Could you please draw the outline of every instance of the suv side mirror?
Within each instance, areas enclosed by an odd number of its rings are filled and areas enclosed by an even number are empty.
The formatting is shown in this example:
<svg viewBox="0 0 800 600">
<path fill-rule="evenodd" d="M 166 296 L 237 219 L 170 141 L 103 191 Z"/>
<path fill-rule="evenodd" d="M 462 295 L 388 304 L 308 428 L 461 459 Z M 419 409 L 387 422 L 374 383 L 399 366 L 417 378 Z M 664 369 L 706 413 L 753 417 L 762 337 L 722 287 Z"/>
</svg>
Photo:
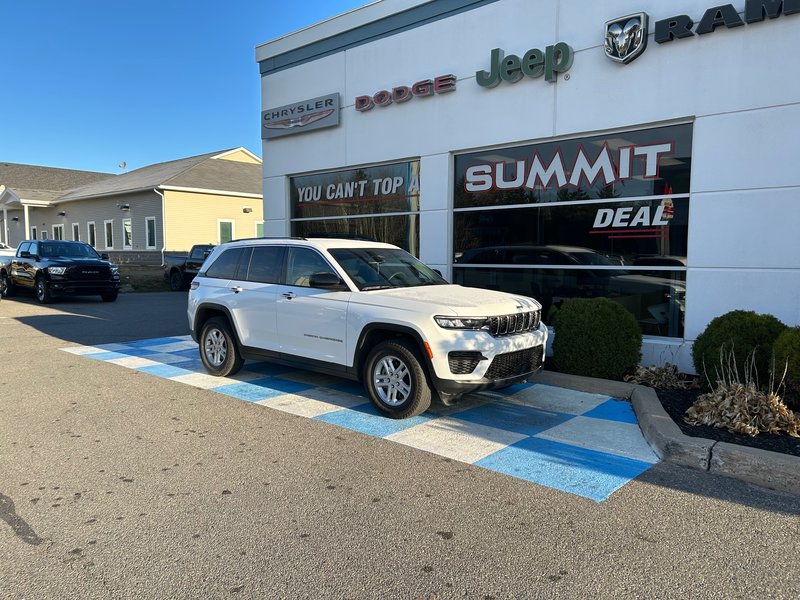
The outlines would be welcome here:
<svg viewBox="0 0 800 600">
<path fill-rule="evenodd" d="M 20 258 L 30 259 L 31 257 L 31 255 L 29 251 L 21 251 L 19 255 Z"/>
<path fill-rule="evenodd" d="M 311 275 L 309 281 L 309 286 L 313 288 L 318 288 L 327 289 L 335 291 L 348 291 L 349 289 L 340 278 L 339 276 L 334 273 L 328 272 L 319 272 Z"/>
<path fill-rule="evenodd" d="M 108 253 L 103 253 L 100 255 L 102 260 L 109 260 L 109 258 L 110 258 Z"/>
</svg>

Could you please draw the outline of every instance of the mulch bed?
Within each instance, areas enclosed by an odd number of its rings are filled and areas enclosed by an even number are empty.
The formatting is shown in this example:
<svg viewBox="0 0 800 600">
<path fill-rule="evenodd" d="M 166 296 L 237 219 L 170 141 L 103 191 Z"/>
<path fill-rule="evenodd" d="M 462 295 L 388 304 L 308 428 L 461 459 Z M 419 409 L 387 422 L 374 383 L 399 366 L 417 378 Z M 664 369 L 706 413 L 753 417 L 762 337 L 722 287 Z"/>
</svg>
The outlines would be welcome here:
<svg viewBox="0 0 800 600">
<path fill-rule="evenodd" d="M 766 433 L 761 433 L 753 438 L 747 435 L 732 433 L 723 428 L 701 425 L 690 425 L 684 422 L 683 417 L 685 412 L 694 402 L 700 394 L 700 390 L 665 390 L 657 389 L 657 394 L 665 410 L 686 436 L 698 437 L 792 455 L 800 457 L 800 438 L 794 438 L 786 434 L 779 435 Z"/>
</svg>

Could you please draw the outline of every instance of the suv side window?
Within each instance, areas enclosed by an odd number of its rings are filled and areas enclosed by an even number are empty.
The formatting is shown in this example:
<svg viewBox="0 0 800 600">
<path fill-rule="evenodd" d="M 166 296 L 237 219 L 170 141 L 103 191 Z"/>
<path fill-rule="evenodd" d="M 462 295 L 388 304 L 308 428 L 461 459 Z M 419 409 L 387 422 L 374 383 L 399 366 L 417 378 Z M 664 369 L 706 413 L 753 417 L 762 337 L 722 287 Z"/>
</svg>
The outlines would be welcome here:
<svg viewBox="0 0 800 600">
<path fill-rule="evenodd" d="M 243 248 L 232 248 L 221 253 L 219 257 L 214 262 L 206 271 L 206 277 L 222 279 L 236 279 L 237 269 L 244 250 Z"/>
<path fill-rule="evenodd" d="M 39 246 L 38 242 L 32 242 L 30 245 L 29 251 L 32 257 L 33 256 L 38 256 L 39 254 Z"/>
<path fill-rule="evenodd" d="M 286 284 L 295 286 L 310 287 L 309 282 L 312 274 L 324 272 L 335 273 L 335 272 L 323 257 L 315 251 L 309 248 L 299 247 L 288 249 Z"/>
<path fill-rule="evenodd" d="M 267 283 L 280 283 L 281 276 L 285 251 L 285 247 L 279 246 L 258 246 L 253 249 L 253 251 L 247 276 L 247 280 L 252 282 Z"/>
</svg>

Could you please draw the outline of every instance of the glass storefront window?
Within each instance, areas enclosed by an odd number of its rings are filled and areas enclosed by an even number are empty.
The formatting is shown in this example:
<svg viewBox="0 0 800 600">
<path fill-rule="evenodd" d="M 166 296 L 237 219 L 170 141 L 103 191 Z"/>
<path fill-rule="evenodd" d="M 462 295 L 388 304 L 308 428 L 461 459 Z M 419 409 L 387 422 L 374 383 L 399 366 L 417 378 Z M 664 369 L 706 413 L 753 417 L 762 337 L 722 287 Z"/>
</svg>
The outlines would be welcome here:
<svg viewBox="0 0 800 600">
<path fill-rule="evenodd" d="M 290 193 L 293 218 L 329 217 L 383 213 L 412 212 L 419 212 L 419 161 L 413 161 L 294 177 L 290 180 Z"/>
<path fill-rule="evenodd" d="M 599 136 L 484 151 L 455 156 L 455 208 L 575 201 L 683 194 L 688 194 L 691 162 L 692 125 L 686 124 Z"/>
<path fill-rule="evenodd" d="M 580 205 L 551 205 L 505 209 L 456 212 L 454 216 L 454 260 L 455 264 L 562 265 L 568 264 L 635 265 L 649 257 L 672 257 L 677 260 L 672 266 L 684 266 L 687 249 L 689 197 L 608 203 L 592 203 Z"/>
<path fill-rule="evenodd" d="M 363 217 L 346 219 L 329 219 L 306 221 L 296 221 L 292 223 L 292 236 L 311 238 L 318 237 L 339 237 L 381 242 L 393 244 L 404 249 L 415 256 L 419 256 L 419 219 L 417 214 L 412 215 Z"/>
<path fill-rule="evenodd" d="M 620 303 L 636 316 L 644 334 L 677 337 L 683 337 L 685 304 L 685 272 L 666 270 L 639 271 L 627 269 L 602 269 L 582 268 L 560 269 L 505 269 L 477 267 L 454 269 L 454 282 L 466 286 L 500 290 L 534 297 L 542 304 L 545 322 L 552 321 L 553 307 L 558 307 L 565 299 L 576 298 L 605 297 Z"/>
<path fill-rule="evenodd" d="M 692 125 L 686 124 L 476 152 L 455 156 L 453 235 L 453 278 L 455 283 L 533 296 L 543 304 L 545 319 L 567 298 L 607 297 L 623 305 L 636 317 L 645 335 L 683 337 L 689 219 Z"/>
<path fill-rule="evenodd" d="M 342 237 L 375 241 L 394 244 L 419 257 L 419 161 L 411 161 L 294 177 L 290 181 L 290 189 L 292 224 L 292 235 L 304 237 Z"/>
</svg>

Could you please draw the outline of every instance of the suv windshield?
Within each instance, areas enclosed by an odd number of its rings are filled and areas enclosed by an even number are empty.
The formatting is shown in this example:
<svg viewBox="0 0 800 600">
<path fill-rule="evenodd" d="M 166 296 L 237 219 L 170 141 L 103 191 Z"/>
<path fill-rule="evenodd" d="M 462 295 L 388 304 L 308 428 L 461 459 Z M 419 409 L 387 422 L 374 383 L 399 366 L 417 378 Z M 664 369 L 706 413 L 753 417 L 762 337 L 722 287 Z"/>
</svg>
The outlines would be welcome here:
<svg viewBox="0 0 800 600">
<path fill-rule="evenodd" d="M 386 248 L 357 248 L 343 249 L 329 249 L 332 256 L 362 291 L 400 287 L 411 287 L 427 285 L 440 285 L 448 283 L 440 275 L 405 251 L 400 249 Z"/>
<path fill-rule="evenodd" d="M 100 258 L 96 251 L 92 247 L 87 244 L 77 244 L 39 243 L 39 252 L 40 256 L 49 258 L 58 257 L 81 258 Z"/>
</svg>

